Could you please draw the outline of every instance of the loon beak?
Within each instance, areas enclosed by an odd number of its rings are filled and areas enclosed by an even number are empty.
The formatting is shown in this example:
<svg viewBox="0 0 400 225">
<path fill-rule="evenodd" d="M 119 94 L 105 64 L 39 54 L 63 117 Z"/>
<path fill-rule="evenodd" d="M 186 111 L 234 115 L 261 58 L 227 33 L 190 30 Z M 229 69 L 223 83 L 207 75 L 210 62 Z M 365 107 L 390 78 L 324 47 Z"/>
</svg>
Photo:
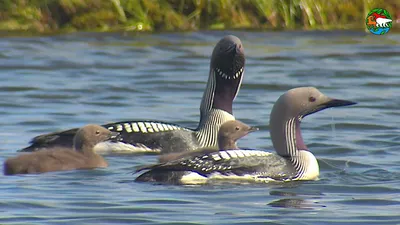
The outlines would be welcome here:
<svg viewBox="0 0 400 225">
<path fill-rule="evenodd" d="M 249 127 L 248 133 L 249 131 L 249 133 L 252 132 L 257 131 L 260 129 L 257 127 Z"/>
<path fill-rule="evenodd" d="M 328 98 L 324 103 L 320 104 L 314 108 L 310 111 L 306 112 L 302 117 L 308 116 L 309 115 L 320 111 L 328 108 L 337 107 L 347 106 L 357 104 L 356 102 L 351 101 L 347 100 L 335 99 Z"/>
<path fill-rule="evenodd" d="M 242 44 L 235 44 L 236 49 L 236 53 L 239 54 L 243 54 L 244 51 L 243 50 Z"/>
<path fill-rule="evenodd" d="M 346 100 L 336 99 L 332 99 L 323 104 L 322 105 L 324 108 L 323 109 L 334 107 L 348 106 L 351 105 L 358 104 L 355 102 Z"/>
</svg>

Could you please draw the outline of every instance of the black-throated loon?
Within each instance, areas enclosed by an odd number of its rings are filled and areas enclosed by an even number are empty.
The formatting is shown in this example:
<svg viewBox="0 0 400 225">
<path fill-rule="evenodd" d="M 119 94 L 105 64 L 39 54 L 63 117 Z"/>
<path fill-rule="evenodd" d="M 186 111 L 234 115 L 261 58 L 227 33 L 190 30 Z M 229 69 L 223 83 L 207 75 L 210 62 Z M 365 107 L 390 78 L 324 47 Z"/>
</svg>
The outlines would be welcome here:
<svg viewBox="0 0 400 225">
<path fill-rule="evenodd" d="M 222 124 L 219 130 L 218 135 L 218 148 L 203 148 L 190 151 L 177 152 L 160 155 L 158 164 L 141 166 L 137 167 L 136 173 L 137 172 L 145 170 L 149 170 L 153 168 L 157 168 L 167 163 L 177 161 L 175 160 L 181 161 L 199 156 L 205 155 L 220 151 L 227 150 L 239 149 L 237 145 L 237 141 L 251 132 L 259 130 L 259 129 L 255 127 L 251 127 L 246 124 L 242 122 L 237 120 L 232 121 L 228 121 Z M 184 175 L 184 172 L 173 172 L 172 176 L 164 176 L 163 172 L 159 173 L 155 172 L 153 173 L 146 173 L 141 176 L 140 181 L 158 181 L 169 182 L 170 179 L 175 177 Z"/>
<path fill-rule="evenodd" d="M 200 121 L 198 127 L 194 130 L 177 125 L 160 121 L 127 121 L 105 124 L 104 127 L 112 131 L 120 133 L 122 141 L 115 143 L 101 143 L 95 146 L 95 152 L 116 152 L 120 151 L 129 152 L 159 152 L 166 153 L 185 150 L 192 150 L 205 147 L 213 147 L 217 148 L 217 135 L 220 125 L 227 121 L 235 119 L 232 110 L 232 104 L 239 91 L 244 74 L 245 59 L 243 46 L 239 38 L 229 35 L 223 38 L 218 42 L 213 51 L 210 64 L 209 79 L 201 101 L 200 110 Z M 31 145 L 19 151 L 27 152 L 39 150 L 57 146 L 71 147 L 73 137 L 78 129 L 71 129 L 69 130 L 51 133 L 38 136 L 32 139 Z"/>
<path fill-rule="evenodd" d="M 73 148 L 69 148 L 61 147 L 57 149 L 47 149 L 30 153 L 24 153 L 12 158 L 7 159 L 4 164 L 4 175 L 25 174 L 42 173 L 47 172 L 80 169 L 91 169 L 101 167 L 107 167 L 108 165 L 107 161 L 101 156 L 95 153 L 93 149 L 96 144 L 107 141 L 118 141 L 119 135 L 118 133 L 109 131 L 108 129 L 98 125 L 88 124 L 77 131 L 73 141 Z"/>
<path fill-rule="evenodd" d="M 309 115 L 327 108 L 351 105 L 356 104 L 355 102 L 329 98 L 313 87 L 301 87 L 292 89 L 280 96 L 274 105 L 270 117 L 270 133 L 273 145 L 277 154 L 259 150 L 230 150 L 214 152 L 187 158 L 183 158 L 153 166 L 150 170 L 137 177 L 135 181 L 151 181 L 176 184 L 203 184 L 215 180 L 256 182 L 302 180 L 313 180 L 318 178 L 319 174 L 319 166 L 315 157 L 308 149 L 304 143 L 300 129 L 300 124 L 302 119 Z"/>
</svg>

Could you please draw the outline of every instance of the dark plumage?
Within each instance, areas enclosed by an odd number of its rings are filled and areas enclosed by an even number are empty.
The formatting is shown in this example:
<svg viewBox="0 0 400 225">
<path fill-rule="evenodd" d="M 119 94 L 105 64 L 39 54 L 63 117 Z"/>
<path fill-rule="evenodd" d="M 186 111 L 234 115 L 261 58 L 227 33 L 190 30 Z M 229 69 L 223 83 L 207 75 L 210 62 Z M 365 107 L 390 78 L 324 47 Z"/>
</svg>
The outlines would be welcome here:
<svg viewBox="0 0 400 225">
<path fill-rule="evenodd" d="M 98 167 L 107 167 L 108 164 L 104 158 L 93 151 L 94 146 L 100 142 L 109 141 L 116 141 L 118 138 L 118 134 L 110 131 L 103 127 L 96 125 L 86 125 L 77 131 L 73 141 L 73 148 L 69 148 L 63 147 L 43 150 L 31 153 L 22 154 L 12 158 L 7 159 L 4 164 L 4 175 L 23 174 L 42 173 L 46 172 L 79 169 L 90 169 Z"/>
</svg>

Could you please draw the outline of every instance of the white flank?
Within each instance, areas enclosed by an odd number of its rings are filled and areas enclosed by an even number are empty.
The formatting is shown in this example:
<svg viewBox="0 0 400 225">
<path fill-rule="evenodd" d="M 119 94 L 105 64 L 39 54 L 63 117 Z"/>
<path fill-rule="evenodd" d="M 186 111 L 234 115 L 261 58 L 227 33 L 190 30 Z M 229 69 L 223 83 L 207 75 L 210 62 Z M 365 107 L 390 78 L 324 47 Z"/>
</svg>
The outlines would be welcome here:
<svg viewBox="0 0 400 225">
<path fill-rule="evenodd" d="M 150 152 L 159 153 L 161 149 L 151 149 L 144 145 L 136 146 L 129 144 L 128 144 L 121 142 L 112 142 L 106 141 L 108 142 L 102 142 L 95 145 L 94 150 L 95 152 L 100 154 L 115 153 L 137 153 Z"/>
<path fill-rule="evenodd" d="M 219 173 L 214 173 L 207 177 L 201 175 L 195 172 L 188 172 L 187 174 L 183 175 L 180 181 L 182 184 L 187 185 L 199 185 L 216 182 L 223 182 L 225 181 L 231 183 L 261 183 L 276 182 L 275 180 L 267 177 L 266 179 L 265 177 L 259 178 L 258 176 L 249 174 L 247 175 L 240 176 L 236 175 L 223 175 Z"/>
<path fill-rule="evenodd" d="M 182 184 L 191 185 L 195 185 L 206 184 L 207 182 L 207 178 L 197 173 L 193 172 L 189 172 L 181 177 L 181 180 L 180 180 Z"/>
</svg>

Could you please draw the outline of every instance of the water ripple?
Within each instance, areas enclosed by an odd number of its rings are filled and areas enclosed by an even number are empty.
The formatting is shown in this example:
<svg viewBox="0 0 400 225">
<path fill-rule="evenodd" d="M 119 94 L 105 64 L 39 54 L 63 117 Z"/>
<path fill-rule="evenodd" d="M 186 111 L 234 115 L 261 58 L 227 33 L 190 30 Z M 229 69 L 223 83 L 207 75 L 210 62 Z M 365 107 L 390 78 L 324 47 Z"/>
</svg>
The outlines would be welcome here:
<svg viewBox="0 0 400 225">
<path fill-rule="evenodd" d="M 302 123 L 303 137 L 309 148 L 317 156 L 320 167 L 320 180 L 305 182 L 236 185 L 226 184 L 199 186 L 171 186 L 135 183 L 132 171 L 136 166 L 156 162 L 156 156 L 122 154 L 105 156 L 110 165 L 107 169 L 59 172 L 37 175 L 3 177 L 0 182 L 2 197 L 0 208 L 4 215 L 0 219 L 0 224 L 243 224 L 394 224 L 399 222 L 400 164 L 399 158 L 400 132 L 398 127 L 400 82 L 399 73 L 400 35 L 393 33 L 379 39 L 360 32 L 305 32 L 301 31 L 287 32 L 207 31 L 188 33 L 135 34 L 131 33 L 75 33 L 43 37 L 0 37 L 1 58 L 0 73 L 4 78 L 0 87 L 0 103 L 2 116 L 0 137 L 2 142 L 0 159 L 17 155 L 15 150 L 26 146 L 31 138 L 42 133 L 82 126 L 88 123 L 106 123 L 116 121 L 147 119 L 163 120 L 195 128 L 199 119 L 199 105 L 208 76 L 210 56 L 216 42 L 225 34 L 234 34 L 242 39 L 246 55 L 245 75 L 242 88 L 234 103 L 235 118 L 262 129 L 240 140 L 239 145 L 274 152 L 269 134 L 269 114 L 275 100 L 288 89 L 300 86 L 316 86 L 330 96 L 358 101 L 357 106 L 328 110 L 307 117 Z"/>
</svg>

